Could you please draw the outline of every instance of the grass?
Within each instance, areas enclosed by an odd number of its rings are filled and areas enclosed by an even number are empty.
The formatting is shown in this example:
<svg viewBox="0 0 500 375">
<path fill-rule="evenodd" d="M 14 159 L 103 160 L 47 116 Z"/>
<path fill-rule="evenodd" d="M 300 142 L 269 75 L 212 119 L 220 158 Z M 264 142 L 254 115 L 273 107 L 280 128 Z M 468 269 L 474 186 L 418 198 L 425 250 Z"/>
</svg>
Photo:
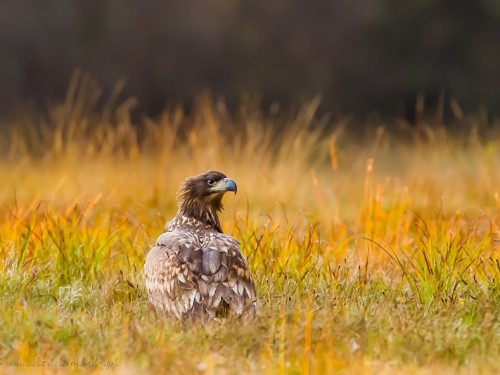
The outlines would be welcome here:
<svg viewBox="0 0 500 375">
<path fill-rule="evenodd" d="M 456 118 L 457 127 L 451 130 L 435 120 L 391 132 L 389 126 L 378 122 L 359 137 L 348 131 L 348 119 L 317 118 L 315 100 L 286 115 L 263 114 L 250 102 L 243 102 L 239 114 L 230 116 L 221 102 L 201 98 L 190 115 L 174 105 L 156 120 L 142 119 L 140 127 L 133 126 L 129 115 L 133 100 L 118 103 L 112 97 L 104 108 L 99 108 L 97 87 L 86 77 L 76 77 L 64 102 L 52 106 L 46 117 L 17 122 L 3 135 L 0 173 L 0 372 L 207 373 L 227 374 L 390 373 L 500 373 L 500 336 L 499 185 L 500 146 L 496 127 L 487 128 L 478 118 Z M 221 219 L 224 230 L 239 239 L 257 281 L 260 313 L 250 326 L 231 321 L 204 326 L 184 324 L 158 316 L 148 304 L 141 274 L 144 258 L 166 221 L 176 213 L 175 192 L 183 178 L 211 168 L 219 169 L 238 181 L 238 195 L 225 197 L 226 209 Z"/>
</svg>

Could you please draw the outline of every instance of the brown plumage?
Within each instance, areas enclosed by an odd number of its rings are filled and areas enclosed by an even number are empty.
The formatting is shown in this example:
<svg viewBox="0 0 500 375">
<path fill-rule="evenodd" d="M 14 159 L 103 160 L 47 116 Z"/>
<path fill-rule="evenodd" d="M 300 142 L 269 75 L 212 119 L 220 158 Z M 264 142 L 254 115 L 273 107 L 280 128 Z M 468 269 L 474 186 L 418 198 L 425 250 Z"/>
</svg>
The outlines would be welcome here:
<svg viewBox="0 0 500 375">
<path fill-rule="evenodd" d="M 178 192 L 179 207 L 177 215 L 167 224 L 165 233 L 159 236 L 156 244 L 147 255 L 144 271 L 149 299 L 156 309 L 181 319 L 209 318 L 213 319 L 230 315 L 251 317 L 255 315 L 257 301 L 254 281 L 251 276 L 247 261 L 240 251 L 238 241 L 232 237 L 222 233 L 218 213 L 223 209 L 222 197 L 226 191 L 237 191 L 236 183 L 220 172 L 210 171 L 203 174 L 186 179 Z"/>
</svg>

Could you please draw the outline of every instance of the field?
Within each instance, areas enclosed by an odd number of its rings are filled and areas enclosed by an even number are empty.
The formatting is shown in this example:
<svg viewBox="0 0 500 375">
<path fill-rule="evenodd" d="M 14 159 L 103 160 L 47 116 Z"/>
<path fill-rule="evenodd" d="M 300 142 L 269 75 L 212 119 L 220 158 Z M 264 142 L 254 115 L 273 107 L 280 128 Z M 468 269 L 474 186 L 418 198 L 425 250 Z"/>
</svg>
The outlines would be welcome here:
<svg viewBox="0 0 500 375">
<path fill-rule="evenodd" d="M 350 118 L 318 117 L 314 100 L 290 113 L 260 111 L 251 100 L 242 100 L 240 112 L 230 116 L 223 103 L 203 96 L 189 113 L 173 105 L 158 119 L 140 118 L 141 127 L 133 126 L 129 111 L 135 101 L 118 102 L 111 97 L 103 108 L 98 106 L 98 89 L 86 78 L 71 84 L 65 102 L 52 104 L 46 116 L 21 119 L 1 135 L 0 175 L 0 373 L 114 373 L 295 374 L 324 373 L 355 374 L 500 373 L 500 231 L 500 155 L 499 128 L 480 115 L 464 116 L 456 105 L 454 124 L 445 126 L 438 115 L 430 113 L 412 127 L 400 119 L 389 123 L 373 121 L 361 134 L 349 130 Z M 182 179 L 209 169 L 218 169 L 238 182 L 238 195 L 226 195 L 221 220 L 224 231 L 238 238 L 257 281 L 260 307 L 257 319 L 247 326 L 233 320 L 206 325 L 182 324 L 157 315 L 148 304 L 141 273 L 145 255 L 176 210 L 175 193 Z"/>
</svg>

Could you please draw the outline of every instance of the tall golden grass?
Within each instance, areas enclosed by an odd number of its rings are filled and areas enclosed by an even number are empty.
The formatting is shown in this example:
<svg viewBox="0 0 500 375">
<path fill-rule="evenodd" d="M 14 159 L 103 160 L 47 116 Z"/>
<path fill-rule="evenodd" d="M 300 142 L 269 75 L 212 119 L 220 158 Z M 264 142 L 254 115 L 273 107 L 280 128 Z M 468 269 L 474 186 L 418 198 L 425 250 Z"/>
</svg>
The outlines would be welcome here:
<svg viewBox="0 0 500 375">
<path fill-rule="evenodd" d="M 157 372 L 246 373 L 353 373 L 500 372 L 499 271 L 498 241 L 500 158 L 497 128 L 480 117 L 464 117 L 453 102 L 456 118 L 452 127 L 429 115 L 412 127 L 402 121 L 372 123 L 364 133 L 349 131 L 350 118 L 318 116 L 319 100 L 312 100 L 293 112 L 262 111 L 252 100 L 243 100 L 238 114 L 228 112 L 223 101 L 202 95 L 190 112 L 172 104 L 157 118 L 130 119 L 135 100 L 117 101 L 119 89 L 103 102 L 100 90 L 90 77 L 76 74 L 62 103 L 52 105 L 44 116 L 11 125 L 3 137 L 0 167 L 0 293 L 2 300 L 0 338 L 0 370 L 9 372 L 14 370 L 73 371 Z M 183 178 L 210 169 L 220 170 L 238 181 L 238 196 L 225 198 L 226 211 L 222 214 L 223 230 L 238 238 L 256 276 L 261 307 L 257 320 L 250 327 L 231 321 L 204 327 L 178 324 L 155 314 L 147 305 L 141 273 L 144 256 L 168 219 L 176 213 L 175 193 Z"/>
</svg>

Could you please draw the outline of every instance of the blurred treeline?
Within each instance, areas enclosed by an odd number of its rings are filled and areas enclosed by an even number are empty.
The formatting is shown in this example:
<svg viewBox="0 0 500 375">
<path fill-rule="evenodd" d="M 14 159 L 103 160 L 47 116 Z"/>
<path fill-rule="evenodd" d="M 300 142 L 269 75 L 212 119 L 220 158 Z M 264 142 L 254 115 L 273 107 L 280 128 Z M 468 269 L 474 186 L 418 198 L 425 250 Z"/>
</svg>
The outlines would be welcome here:
<svg viewBox="0 0 500 375">
<path fill-rule="evenodd" d="M 2 0 L 0 7 L 0 113 L 4 119 L 23 111 L 40 108 L 63 96 L 73 73 L 79 68 L 91 74 L 108 93 L 120 82 L 124 82 L 123 96 L 137 96 L 141 112 L 155 116 L 171 101 L 187 103 L 200 92 L 208 91 L 226 100 L 229 106 L 238 102 L 242 94 L 258 95 L 265 107 L 277 101 L 286 107 L 321 94 L 324 109 L 361 115 L 375 111 L 387 115 L 404 115 L 411 117 L 417 95 L 422 94 L 430 108 L 442 100 L 455 99 L 464 110 L 474 111 L 482 106 L 495 115 L 500 111 L 500 0 L 352 0 L 348 1 L 318 0 L 309 2 L 302 0 L 170 0 L 166 1 L 94 0 Z"/>
</svg>

